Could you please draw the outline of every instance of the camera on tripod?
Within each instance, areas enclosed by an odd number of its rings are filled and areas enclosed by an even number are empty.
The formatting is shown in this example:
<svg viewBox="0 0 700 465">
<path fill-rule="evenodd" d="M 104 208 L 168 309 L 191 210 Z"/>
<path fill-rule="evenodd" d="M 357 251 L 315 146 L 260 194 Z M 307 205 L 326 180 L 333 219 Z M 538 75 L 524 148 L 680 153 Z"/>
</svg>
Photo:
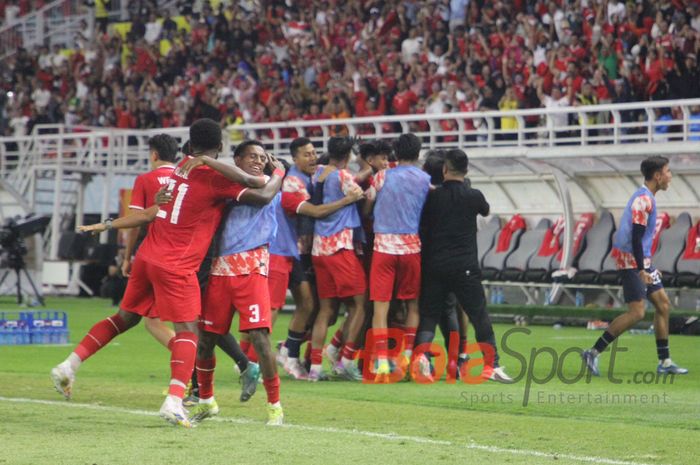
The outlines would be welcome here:
<svg viewBox="0 0 700 465">
<path fill-rule="evenodd" d="M 18 303 L 21 303 L 21 283 L 20 272 L 23 271 L 33 290 L 37 300 L 43 304 L 43 299 L 38 291 L 26 269 L 26 265 L 24 258 L 28 251 L 24 239 L 35 234 L 43 232 L 50 221 L 50 217 L 33 214 L 29 214 L 24 218 L 18 217 L 6 219 L 0 228 L 0 245 L 2 248 L 0 255 L 0 268 L 6 268 L 7 270 L 0 280 L 0 284 L 2 284 L 11 270 L 15 271 L 17 279 L 17 297 Z"/>
</svg>

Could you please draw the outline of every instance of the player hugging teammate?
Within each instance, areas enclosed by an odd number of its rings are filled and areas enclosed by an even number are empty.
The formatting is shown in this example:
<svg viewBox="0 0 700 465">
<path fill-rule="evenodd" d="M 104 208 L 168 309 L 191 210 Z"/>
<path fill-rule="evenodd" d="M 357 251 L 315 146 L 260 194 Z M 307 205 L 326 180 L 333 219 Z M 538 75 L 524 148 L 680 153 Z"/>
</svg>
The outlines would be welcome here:
<svg viewBox="0 0 700 465">
<path fill-rule="evenodd" d="M 436 188 L 430 184 L 431 177 L 417 166 L 422 142 L 413 134 L 403 134 L 392 146 L 380 141 L 361 145 L 360 171 L 351 171 L 356 139 L 333 136 L 328 142 L 327 164 L 320 164 L 313 143 L 304 137 L 293 140 L 289 148 L 293 163 L 286 173 L 282 164 L 269 155 L 259 141 L 246 140 L 236 147 L 232 164 L 216 160 L 223 148 L 221 129 L 216 122 L 202 118 L 191 125 L 189 154 L 175 167 L 173 141 L 163 137 L 152 140 L 153 181 L 140 195 L 129 216 L 80 228 L 84 231 L 101 232 L 109 229 L 148 226 L 148 234 L 125 271 L 130 274 L 127 289 L 118 313 L 96 324 L 66 360 L 50 371 L 56 389 L 69 400 L 79 365 L 120 334 L 135 326 L 146 315 L 150 330 L 171 352 L 169 388 L 159 414 L 170 423 L 187 427 L 220 412 L 214 397 L 215 346 L 228 334 L 234 312 L 239 314 L 239 329 L 252 347 L 247 353 L 258 358 L 268 401 L 268 425 L 283 424 L 279 379 L 270 341 L 275 312 L 284 305 L 288 288 L 294 297 L 295 311 L 276 359 L 292 378 L 318 381 L 329 378 L 321 366 L 327 332 L 343 308 L 348 316 L 326 350 L 335 372 L 348 379 L 381 382 L 405 377 L 417 359 L 411 351 L 418 327 L 430 332 L 431 322 L 450 309 L 447 294 L 452 291 L 477 328 L 477 341 L 496 344 L 485 307 L 466 300 L 482 293 L 477 266 L 470 262 L 440 264 L 445 241 L 466 257 L 476 256 L 476 214 L 488 214 L 488 206 L 480 193 L 463 184 L 468 160 L 463 152 L 447 159 L 444 170 L 446 185 Z M 449 268 L 445 265 L 463 267 L 473 274 L 467 280 L 436 289 L 435 277 Z M 218 229 L 212 255 L 206 292 L 202 299 L 196 274 Z M 195 365 L 200 397 L 189 413 L 182 400 Z M 495 360 L 485 371 L 494 380 L 509 381 Z M 424 314 L 419 299 L 426 286 L 431 289 L 430 311 Z M 441 220 L 425 221 L 424 205 L 432 205 L 430 212 L 442 210 Z M 253 365 L 257 380 L 257 366 L 242 356 L 237 361 L 242 370 Z M 425 262 L 436 268 L 429 278 L 420 275 Z M 462 225 L 469 241 L 454 235 L 454 225 Z M 364 341 L 364 371 L 357 360 Z M 300 348 L 305 341 L 311 341 L 303 361 Z M 374 337 L 363 340 L 370 323 Z M 447 180 L 456 182 L 450 195 Z M 401 327 L 400 337 L 388 337 Z M 133 251 L 136 232 L 128 243 Z M 467 218 L 448 219 L 465 212 Z M 162 323 L 172 322 L 174 332 Z M 421 243 L 429 237 L 428 249 Z"/>
</svg>

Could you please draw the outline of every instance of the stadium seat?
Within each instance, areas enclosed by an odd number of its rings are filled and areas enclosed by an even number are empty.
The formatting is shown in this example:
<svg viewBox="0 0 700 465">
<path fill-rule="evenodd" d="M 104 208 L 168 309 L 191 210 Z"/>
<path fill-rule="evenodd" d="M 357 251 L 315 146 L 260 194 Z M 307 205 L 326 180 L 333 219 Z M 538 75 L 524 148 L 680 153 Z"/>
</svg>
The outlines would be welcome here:
<svg viewBox="0 0 700 465">
<path fill-rule="evenodd" d="M 480 266 L 483 266 L 483 259 L 486 253 L 490 251 L 494 244 L 496 236 L 501 228 L 500 218 L 494 214 L 490 219 L 477 233 L 477 249 L 479 262 Z"/>
<path fill-rule="evenodd" d="M 601 284 L 613 285 L 618 284 L 621 282 L 617 268 L 616 260 L 612 255 L 612 248 L 604 260 L 601 273 L 599 275 L 598 282 Z"/>
<path fill-rule="evenodd" d="M 538 251 L 530 257 L 524 276 L 524 280 L 534 282 L 550 281 L 553 257 L 561 250 L 561 235 L 564 230 L 564 217 L 559 217 L 550 227 L 543 237 Z"/>
<path fill-rule="evenodd" d="M 684 251 L 686 243 L 686 238 L 690 229 L 692 222 L 690 215 L 684 212 L 679 215 L 673 225 L 661 233 L 658 244 L 658 247 L 652 261 L 654 267 L 662 273 L 662 282 L 667 286 L 675 285 L 676 271 L 676 264 L 679 258 Z"/>
<path fill-rule="evenodd" d="M 551 226 L 551 221 L 548 219 L 542 219 L 533 230 L 527 231 L 522 234 L 518 248 L 508 257 L 505 263 L 505 268 L 501 275 L 502 279 L 515 281 L 524 280 L 526 271 L 531 258 L 538 253 L 543 240 L 547 232 Z"/>
<path fill-rule="evenodd" d="M 575 225 L 573 241 L 574 245 L 573 251 L 574 257 L 572 261 L 572 267 L 578 267 L 578 261 L 580 257 L 585 251 L 587 244 L 587 234 L 593 225 L 595 217 L 594 213 L 586 213 L 581 214 Z M 563 258 L 563 249 L 562 248 L 553 258 L 551 265 L 551 269 L 555 271 L 561 268 L 561 261 Z M 561 240 L 561 244 L 563 247 L 563 240 Z"/>
<path fill-rule="evenodd" d="M 526 226 L 525 220 L 519 215 L 514 215 L 508 222 L 498 233 L 494 246 L 486 254 L 483 259 L 482 275 L 484 279 L 499 279 L 501 274 L 505 267 L 505 263 L 507 259 L 519 245 L 520 238 L 525 230 Z"/>
<path fill-rule="evenodd" d="M 697 287 L 700 283 L 700 221 L 689 229 L 685 245 L 685 249 L 678 259 L 676 266 L 676 285 L 680 286 Z"/>
<path fill-rule="evenodd" d="M 611 250 L 612 242 L 612 238 L 615 231 L 615 222 L 611 213 L 606 210 L 602 210 L 599 221 L 590 229 L 586 235 L 586 247 L 578 260 L 578 271 L 571 280 L 576 283 L 596 283 L 602 271 L 603 263 Z"/>
</svg>

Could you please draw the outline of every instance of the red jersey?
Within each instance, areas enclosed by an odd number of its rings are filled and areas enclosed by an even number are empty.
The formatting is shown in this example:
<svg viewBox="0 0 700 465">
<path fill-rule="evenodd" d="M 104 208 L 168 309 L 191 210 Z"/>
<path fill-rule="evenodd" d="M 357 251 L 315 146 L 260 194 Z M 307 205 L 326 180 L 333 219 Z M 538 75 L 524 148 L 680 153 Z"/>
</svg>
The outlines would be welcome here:
<svg viewBox="0 0 700 465">
<path fill-rule="evenodd" d="M 203 165 L 193 170 L 185 177 L 178 170 L 174 171 L 168 181 L 174 200 L 161 207 L 137 255 L 140 259 L 165 269 L 174 274 L 187 275 L 194 273 L 198 270 L 222 217 L 222 213 L 228 199 L 237 200 L 246 189 L 243 185 L 231 182 L 219 173 Z M 191 157 L 185 157 L 181 165 Z"/>
<path fill-rule="evenodd" d="M 155 202 L 155 195 L 169 180 L 175 166 L 171 165 L 163 165 L 147 173 L 141 174 L 136 178 L 132 192 L 129 208 L 142 210 L 151 207 Z"/>
</svg>

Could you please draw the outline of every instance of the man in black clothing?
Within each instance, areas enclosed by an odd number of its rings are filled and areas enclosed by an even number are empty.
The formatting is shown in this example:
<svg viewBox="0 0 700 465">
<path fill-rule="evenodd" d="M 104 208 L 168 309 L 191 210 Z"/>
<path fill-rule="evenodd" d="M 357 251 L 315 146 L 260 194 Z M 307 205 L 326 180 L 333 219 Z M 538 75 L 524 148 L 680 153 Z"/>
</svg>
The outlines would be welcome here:
<svg viewBox="0 0 700 465">
<path fill-rule="evenodd" d="M 477 342 L 490 345 L 493 349 L 493 361 L 485 352 L 483 376 L 495 381 L 508 382 L 513 381 L 499 365 L 494 332 L 486 307 L 486 301 L 481 279 L 477 248 L 477 215 L 488 216 L 490 207 L 481 192 L 468 186 L 464 179 L 468 170 L 468 157 L 462 150 L 457 149 L 446 152 L 443 169 L 444 181 L 442 185 L 430 193 L 423 211 L 421 223 L 421 238 L 423 250 L 421 304 L 421 319 L 417 334 L 416 345 L 433 341 L 436 325 L 445 309 L 446 297 L 453 292 L 475 329 Z M 423 354 L 418 362 L 421 372 L 426 376 L 427 360 Z"/>
</svg>

